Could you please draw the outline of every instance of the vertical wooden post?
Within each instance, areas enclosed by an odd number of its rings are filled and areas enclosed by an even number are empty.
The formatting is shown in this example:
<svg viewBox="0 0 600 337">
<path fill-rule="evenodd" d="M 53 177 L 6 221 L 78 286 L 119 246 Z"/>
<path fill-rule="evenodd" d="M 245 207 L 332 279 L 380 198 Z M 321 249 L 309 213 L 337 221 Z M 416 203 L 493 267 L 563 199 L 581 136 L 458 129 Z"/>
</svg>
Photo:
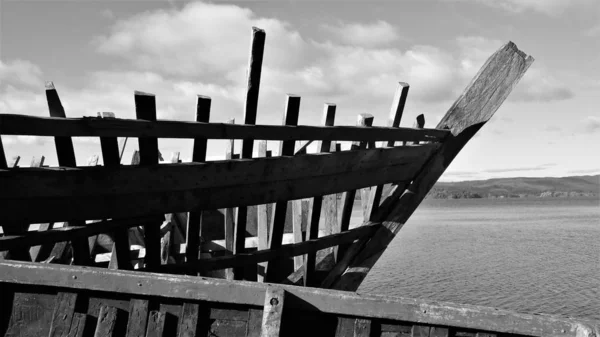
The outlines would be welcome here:
<svg viewBox="0 0 600 337">
<path fill-rule="evenodd" d="M 165 318 L 165 313 L 160 311 L 151 311 L 149 315 L 148 324 L 146 331 L 146 337 L 163 337 L 164 332 Z"/>
<path fill-rule="evenodd" d="M 55 296 L 55 305 L 50 326 L 50 330 L 48 336 L 52 337 L 67 336 L 70 330 L 71 324 L 73 318 L 77 295 L 76 293 L 60 292 Z"/>
<path fill-rule="evenodd" d="M 186 232 L 186 262 L 191 263 L 189 262 L 197 261 L 201 249 L 200 244 L 200 239 L 202 223 L 202 210 L 195 210 L 190 212 L 189 211 Z M 196 122 L 209 122 L 210 116 L 211 99 L 210 97 L 198 95 L 197 99 L 196 116 Z M 192 159 L 193 162 L 203 162 L 206 160 L 207 146 L 207 138 L 195 138 L 194 141 Z"/>
<path fill-rule="evenodd" d="M 294 243 L 301 243 L 303 240 L 303 233 L 302 229 L 307 227 L 308 215 L 308 210 L 309 206 L 307 200 L 298 199 L 292 201 L 292 223 L 293 229 Z M 303 267 L 304 261 L 304 256 L 300 255 L 293 258 L 294 262 L 294 270 L 297 270 Z"/>
<path fill-rule="evenodd" d="M 21 158 L 22 157 L 18 156 L 19 155 L 13 157 L 8 167 L 17 168 Z M 1 156 L 3 152 L 2 150 L 2 153 L 0 153 Z M 0 146 L 2 146 L 1 144 L 0 142 Z"/>
<path fill-rule="evenodd" d="M 111 260 L 109 263 L 109 268 L 114 269 L 124 269 L 129 270 L 134 269 L 130 260 L 129 232 L 127 228 L 119 228 L 114 231 L 113 248 L 112 246 Z M 116 168 L 120 166 L 120 157 L 117 137 L 100 137 L 100 142 L 104 166 L 107 168 Z M 98 117 L 103 118 L 116 118 L 113 112 L 98 112 Z"/>
<path fill-rule="evenodd" d="M 271 222 L 273 203 L 267 204 L 257 205 L 257 228 L 258 250 L 263 250 L 268 249 L 269 231 L 269 225 Z M 258 143 L 258 157 L 270 157 L 272 152 L 267 150 L 267 140 L 260 140 Z M 267 263 L 264 262 L 257 265 L 257 282 L 263 282 L 264 280 Z"/>
<path fill-rule="evenodd" d="M 409 84 L 400 81 L 395 93 L 387 125 L 395 128 L 399 127 L 401 120 L 409 89 Z M 371 189 L 367 200 L 361 200 L 363 203 L 367 201 L 367 206 L 364 215 L 364 221 L 369 221 L 378 209 L 382 196 L 384 185 L 379 185 Z M 394 141 L 388 141 L 386 145 L 390 147 L 396 146 Z"/>
<path fill-rule="evenodd" d="M 181 312 L 179 320 L 178 337 L 193 337 L 197 336 L 198 325 L 199 315 L 199 304 L 195 303 L 184 303 Z"/>
<path fill-rule="evenodd" d="M 356 194 L 356 190 L 351 190 L 344 193 L 342 199 L 341 215 L 340 224 L 340 232 L 348 231 L 352 213 L 352 211 L 355 199 Z M 374 118 L 371 114 L 361 114 L 358 116 L 357 125 L 362 126 L 368 127 L 372 126 Z M 335 254 L 335 260 L 338 261 L 339 257 L 343 256 L 349 245 L 345 243 L 344 245 L 340 245 L 334 250 Z M 352 145 L 352 149 L 363 149 L 367 147 L 367 142 L 354 142 Z"/>
<path fill-rule="evenodd" d="M 47 258 L 50 254 L 54 245 L 52 244 L 43 244 L 36 246 L 30 247 L 29 251 L 31 256 L 31 260 L 35 262 L 41 261 Z M 45 158 L 46 157 L 42 156 L 38 160 L 34 157 L 31 162 L 30 167 L 43 167 Z M 45 231 L 54 228 L 54 223 L 44 223 L 39 225 L 38 231 Z"/>
<path fill-rule="evenodd" d="M 252 29 L 252 37 L 250 55 L 248 67 L 247 90 L 244 111 L 244 124 L 256 124 L 257 110 L 264 49 L 265 40 L 266 36 L 264 30 L 254 27 Z M 237 220 L 235 227 L 233 254 L 237 254 L 243 252 L 245 244 L 246 224 L 248 207 L 238 207 Z M 252 158 L 254 139 L 244 139 L 242 143 L 241 158 Z M 240 267 L 234 269 L 234 278 L 240 281 L 243 277 L 244 269 Z"/>
<path fill-rule="evenodd" d="M 77 167 L 72 140 L 70 137 L 62 137 L 58 136 L 54 138 L 59 166 L 66 167 Z M 52 82 L 46 82 L 46 96 L 50 117 L 66 118 L 66 114 L 54 85 Z M 90 248 L 87 238 L 79 238 L 72 241 L 73 251 L 73 263 L 80 265 L 85 265 L 90 263 Z M 52 254 L 56 256 L 60 261 L 66 247 L 66 242 L 61 243 L 57 243 Z M 66 226 L 72 225 L 79 226 L 85 225 L 85 221 L 80 220 L 72 223 L 65 223 Z"/>
<path fill-rule="evenodd" d="M 306 241 L 318 238 L 320 217 L 323 203 L 323 196 L 317 196 L 312 199 L 311 205 L 309 207 L 309 219 L 306 231 Z M 313 252 L 305 255 L 304 274 L 304 286 L 310 286 L 314 285 L 314 278 L 317 252 Z M 322 125 L 327 126 L 333 126 L 335 118 L 336 106 L 335 104 L 325 104 L 322 117 Z M 318 145 L 318 151 L 322 153 L 330 151 L 331 143 L 330 141 L 320 141 Z"/>
<path fill-rule="evenodd" d="M 136 299 L 131 299 L 130 302 L 129 312 L 129 316 L 126 333 L 126 337 L 145 337 L 148 319 L 149 309 L 149 305 L 148 300 Z"/>
<path fill-rule="evenodd" d="M 280 335 L 282 320 L 283 309 L 285 297 L 285 291 L 281 289 L 269 287 L 266 292 L 261 333 L 261 337 L 279 337 Z"/>
<path fill-rule="evenodd" d="M 236 208 L 228 208 L 222 210 L 224 217 L 224 225 L 225 247 L 228 254 L 235 254 L 235 232 L 237 228 L 235 222 Z M 230 160 L 235 158 L 235 139 L 230 139 L 226 148 L 226 160 Z M 235 269 L 229 268 L 225 270 L 225 275 L 227 279 L 232 280 L 236 278 L 235 273 L 239 271 L 239 280 L 241 277 L 242 269 Z M 238 252 L 242 252 L 245 245 L 245 233 L 244 233 L 242 246 Z M 231 119 L 225 123 L 235 124 L 235 119 Z M 239 215 L 239 210 L 246 207 L 241 207 L 237 209 Z"/>
<path fill-rule="evenodd" d="M 104 305 L 102 305 L 98 317 L 97 325 L 95 330 L 94 337 L 110 337 L 116 335 L 114 330 L 116 325 L 117 313 L 117 308 L 112 307 Z"/>
<path fill-rule="evenodd" d="M 275 249 L 281 247 L 285 226 L 288 201 L 280 201 L 275 203 L 270 231 L 269 242 L 269 249 Z M 300 106 L 300 96 L 287 95 L 286 108 L 283 123 L 285 125 L 297 125 Z M 270 282 L 277 281 L 280 276 L 279 266 L 284 262 L 279 259 L 277 259 L 267 263 L 267 267 L 265 281 Z M 280 156 L 293 156 L 296 140 L 288 140 L 280 142 Z"/>
<path fill-rule="evenodd" d="M 145 261 L 146 266 L 150 271 L 156 268 L 161 264 L 160 255 L 160 223 L 151 222 L 144 225 L 144 236 L 146 252 Z M 136 117 L 141 120 L 156 121 L 156 103 L 155 96 L 152 94 L 136 91 L 134 95 L 136 112 Z M 158 142 L 156 138 L 143 137 L 138 139 L 139 145 L 140 166 L 148 166 L 157 165 L 159 162 Z"/>
</svg>

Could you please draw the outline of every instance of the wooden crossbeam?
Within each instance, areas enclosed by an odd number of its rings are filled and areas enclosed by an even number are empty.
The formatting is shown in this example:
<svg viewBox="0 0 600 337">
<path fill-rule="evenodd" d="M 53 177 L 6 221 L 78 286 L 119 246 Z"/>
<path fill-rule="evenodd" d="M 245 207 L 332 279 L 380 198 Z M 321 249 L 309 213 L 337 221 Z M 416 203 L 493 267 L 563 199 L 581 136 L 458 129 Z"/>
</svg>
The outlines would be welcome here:
<svg viewBox="0 0 600 337">
<path fill-rule="evenodd" d="M 54 136 L 58 134 L 73 137 L 144 137 L 190 139 L 194 139 L 200 134 L 209 139 L 236 139 L 251 140 L 255 139 L 280 141 L 284 140 L 329 141 L 418 141 L 441 142 L 451 133 L 446 130 L 427 129 L 421 130 L 406 128 L 376 127 L 369 129 L 352 126 L 317 126 L 247 125 L 243 124 L 229 125 L 225 123 L 201 123 L 197 122 L 164 120 L 150 121 L 119 119 L 110 120 L 92 117 L 76 118 L 54 118 L 9 114 L 0 114 L 0 134 L 8 135 Z"/>
<path fill-rule="evenodd" d="M 294 157 L 280 157 L 200 163 L 164 164 L 147 167 L 125 166 L 118 169 L 99 167 L 86 167 L 67 170 L 43 169 L 21 169 L 17 171 L 0 171 L 0 183 L 4 187 L 0 191 L 0 211 L 4 214 L 3 223 L 20 222 L 36 223 L 77 219 L 96 219 L 182 212 L 197 209 L 212 209 L 266 203 L 282 200 L 290 200 L 340 192 L 390 182 L 411 179 L 438 145 L 428 144 L 412 147 L 382 148 L 326 154 L 312 154 Z M 37 212 L 26 212 L 35 207 Z"/>
<path fill-rule="evenodd" d="M 555 336 L 560 337 L 593 336 L 598 333 L 596 321 L 545 315 L 522 314 L 507 310 L 480 306 L 379 295 L 370 295 L 341 291 L 283 285 L 276 286 L 286 292 L 285 309 L 301 310 L 367 318 L 387 319 L 408 322 L 417 322 L 422 325 L 431 325 L 534 336 Z M 266 290 L 272 285 L 265 283 L 232 281 L 217 279 L 172 275 L 163 275 L 122 270 L 110 270 L 102 268 L 86 267 L 14 261 L 0 261 L 0 282 L 47 286 L 86 291 L 97 291 L 122 294 L 130 296 L 153 296 L 165 299 L 179 299 L 185 302 L 194 301 L 202 301 L 264 307 Z"/>
<path fill-rule="evenodd" d="M 282 245 L 278 247 L 264 250 L 259 250 L 249 253 L 241 253 L 225 256 L 199 260 L 193 263 L 162 265 L 158 270 L 165 272 L 171 272 L 187 270 L 201 270 L 205 271 L 222 269 L 259 263 L 276 259 L 283 259 L 315 252 L 322 249 L 352 242 L 357 239 L 370 237 L 378 228 L 380 224 L 373 224 L 369 226 L 363 226 L 348 230 L 344 232 L 330 235 L 297 243 Z"/>
</svg>

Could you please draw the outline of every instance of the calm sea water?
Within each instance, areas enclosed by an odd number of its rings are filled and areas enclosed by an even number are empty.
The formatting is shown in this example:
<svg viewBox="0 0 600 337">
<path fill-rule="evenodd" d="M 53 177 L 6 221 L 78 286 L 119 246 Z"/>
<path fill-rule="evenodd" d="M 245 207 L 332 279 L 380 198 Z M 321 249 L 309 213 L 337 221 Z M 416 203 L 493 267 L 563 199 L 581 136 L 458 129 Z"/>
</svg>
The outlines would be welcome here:
<svg viewBox="0 0 600 337">
<path fill-rule="evenodd" d="M 600 199 L 507 199 L 427 200 L 421 205 L 388 248 L 362 285 L 358 292 L 419 298 L 496 307 L 527 313 L 547 313 L 600 320 Z"/>
</svg>

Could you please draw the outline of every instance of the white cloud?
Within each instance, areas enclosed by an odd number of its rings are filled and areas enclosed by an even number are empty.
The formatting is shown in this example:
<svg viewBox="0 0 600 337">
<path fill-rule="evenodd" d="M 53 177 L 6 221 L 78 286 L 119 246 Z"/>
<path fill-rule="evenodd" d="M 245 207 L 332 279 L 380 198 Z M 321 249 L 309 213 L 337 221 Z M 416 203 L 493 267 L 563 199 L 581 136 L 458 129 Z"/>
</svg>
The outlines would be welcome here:
<svg viewBox="0 0 600 337">
<path fill-rule="evenodd" d="M 19 59 L 6 63 L 0 60 L 0 83 L 5 84 L 20 84 L 30 86 L 39 86 L 43 84 L 41 78 L 42 72 L 39 67 L 26 60 L 17 60 Z"/>
<path fill-rule="evenodd" d="M 322 25 L 321 29 L 327 33 L 331 34 L 335 41 L 340 42 L 344 44 L 358 46 L 371 47 L 387 45 L 399 39 L 399 36 L 395 27 L 387 22 L 380 20 L 372 23 L 340 23 L 336 25 Z"/>
<path fill-rule="evenodd" d="M 542 13 L 548 15 L 554 16 L 562 14 L 571 8 L 584 5 L 596 5 L 595 0 L 449 0 L 452 1 L 471 1 L 487 5 L 492 7 L 501 8 L 508 11 L 516 13 L 521 13 L 531 11 Z"/>
<path fill-rule="evenodd" d="M 594 116 L 588 116 L 588 117 L 584 119 L 583 123 L 584 131 L 588 133 L 600 132 L 600 117 Z"/>
</svg>

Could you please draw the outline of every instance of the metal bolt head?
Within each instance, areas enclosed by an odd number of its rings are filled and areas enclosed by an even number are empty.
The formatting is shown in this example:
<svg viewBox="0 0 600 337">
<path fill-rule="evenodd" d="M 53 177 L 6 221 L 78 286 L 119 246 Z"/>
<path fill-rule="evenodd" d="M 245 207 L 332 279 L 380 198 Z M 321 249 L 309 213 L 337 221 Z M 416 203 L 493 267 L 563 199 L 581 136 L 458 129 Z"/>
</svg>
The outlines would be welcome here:
<svg viewBox="0 0 600 337">
<path fill-rule="evenodd" d="M 277 298 L 271 298 L 270 303 L 273 306 L 275 306 L 279 304 L 279 302 Z"/>
</svg>

